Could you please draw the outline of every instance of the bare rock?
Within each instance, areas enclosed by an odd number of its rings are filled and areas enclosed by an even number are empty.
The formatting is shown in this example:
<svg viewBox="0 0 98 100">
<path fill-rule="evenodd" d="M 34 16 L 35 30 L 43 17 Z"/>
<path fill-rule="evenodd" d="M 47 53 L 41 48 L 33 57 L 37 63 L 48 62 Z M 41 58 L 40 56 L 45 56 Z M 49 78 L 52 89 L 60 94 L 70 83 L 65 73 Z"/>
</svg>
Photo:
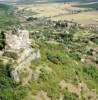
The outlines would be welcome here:
<svg viewBox="0 0 98 100">
<path fill-rule="evenodd" d="M 51 100 L 47 95 L 47 93 L 43 91 L 40 91 L 35 97 L 34 95 L 34 100 Z"/>
<path fill-rule="evenodd" d="M 26 68 L 29 68 L 30 64 L 31 66 L 31 61 L 36 59 L 40 58 L 40 51 L 37 47 L 37 50 L 36 48 L 32 48 L 31 44 L 31 40 L 29 38 L 29 31 L 25 30 L 18 30 L 13 32 L 9 31 L 10 32 L 5 33 L 6 41 L 6 45 L 4 51 L 4 56 L 11 58 L 14 60 L 14 64 L 13 62 L 12 66 L 13 64 L 11 73 L 13 80 L 14 78 L 15 82 L 19 83 L 20 81 L 19 74 L 17 73 Z"/>
</svg>

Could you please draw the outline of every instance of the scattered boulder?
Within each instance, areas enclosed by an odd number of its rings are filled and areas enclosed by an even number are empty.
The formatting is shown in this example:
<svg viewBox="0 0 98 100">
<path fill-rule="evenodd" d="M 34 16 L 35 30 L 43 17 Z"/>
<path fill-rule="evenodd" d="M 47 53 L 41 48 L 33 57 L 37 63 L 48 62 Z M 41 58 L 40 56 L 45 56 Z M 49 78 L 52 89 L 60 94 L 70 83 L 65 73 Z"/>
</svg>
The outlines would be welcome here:
<svg viewBox="0 0 98 100">
<path fill-rule="evenodd" d="M 47 95 L 47 93 L 43 91 L 40 91 L 35 97 L 34 95 L 34 100 L 51 100 Z"/>
<path fill-rule="evenodd" d="M 81 96 L 85 98 L 85 100 L 97 100 L 98 98 L 96 97 L 98 97 L 95 89 L 89 89 L 87 85 L 83 82 L 76 84 L 70 83 L 72 82 L 67 82 L 63 80 L 59 83 L 59 85 L 61 88 L 61 89 L 65 91 L 66 90 L 71 93 L 72 93 L 76 94 L 80 99 L 81 97 Z M 64 100 L 62 98 L 64 97 L 62 96 L 60 100 Z"/>
</svg>

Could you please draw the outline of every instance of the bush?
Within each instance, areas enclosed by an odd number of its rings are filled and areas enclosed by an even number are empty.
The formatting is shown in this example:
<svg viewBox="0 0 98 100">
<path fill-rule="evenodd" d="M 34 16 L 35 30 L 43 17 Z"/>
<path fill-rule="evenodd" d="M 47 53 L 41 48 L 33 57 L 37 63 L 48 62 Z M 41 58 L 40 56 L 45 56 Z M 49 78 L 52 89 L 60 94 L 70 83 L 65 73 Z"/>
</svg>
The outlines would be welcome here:
<svg viewBox="0 0 98 100">
<path fill-rule="evenodd" d="M 91 65 L 83 67 L 83 72 L 87 74 L 91 77 L 97 81 L 98 81 L 98 68 L 97 70 L 96 66 Z"/>
<path fill-rule="evenodd" d="M 98 44 L 98 39 L 96 38 L 91 38 L 91 41 L 95 42 L 94 43 Z"/>
<path fill-rule="evenodd" d="M 54 54 L 52 53 L 51 55 L 51 51 L 50 53 L 47 53 L 47 59 L 53 63 L 56 64 L 65 64 L 66 63 L 65 60 L 66 59 L 64 55 L 61 55 L 63 54 L 58 52 Z"/>
<path fill-rule="evenodd" d="M 0 34 L 0 50 L 2 50 L 5 46 L 5 36 L 3 30 Z"/>
<path fill-rule="evenodd" d="M 71 43 L 73 39 L 73 35 L 71 34 L 65 34 L 64 37 L 64 42 L 65 44 L 70 43 Z"/>
<path fill-rule="evenodd" d="M 14 98 L 14 84 L 12 80 L 9 76 L 9 74 L 8 65 L 5 66 L 5 64 L 4 66 L 2 62 L 0 62 L 0 100 L 13 100 Z"/>
<path fill-rule="evenodd" d="M 98 57 L 95 62 L 96 62 L 97 65 L 98 63 Z"/>
<path fill-rule="evenodd" d="M 26 19 L 28 20 L 26 21 L 30 21 L 37 20 L 37 18 L 30 17 Z"/>
<path fill-rule="evenodd" d="M 64 94 L 64 100 L 78 100 L 78 96 L 76 94 L 72 93 L 66 91 Z"/>
</svg>

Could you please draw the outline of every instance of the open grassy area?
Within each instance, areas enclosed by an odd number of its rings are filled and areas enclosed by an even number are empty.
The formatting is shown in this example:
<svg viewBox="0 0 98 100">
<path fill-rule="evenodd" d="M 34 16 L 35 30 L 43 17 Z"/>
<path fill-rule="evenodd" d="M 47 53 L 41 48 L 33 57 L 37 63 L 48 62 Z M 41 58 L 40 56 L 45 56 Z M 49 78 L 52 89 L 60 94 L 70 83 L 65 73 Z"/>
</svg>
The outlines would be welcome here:
<svg viewBox="0 0 98 100">
<path fill-rule="evenodd" d="M 41 41 L 37 43 L 40 47 L 42 58 L 38 60 L 36 62 L 36 60 L 32 62 L 31 69 L 32 69 L 34 74 L 33 79 L 26 87 L 23 87 L 19 86 L 16 90 L 16 95 L 20 96 L 20 100 L 25 100 L 27 99 L 32 100 L 33 97 L 37 95 L 40 91 L 45 91 L 50 99 L 53 100 L 59 100 L 60 96 L 64 95 L 65 99 L 64 100 L 84 100 L 83 98 L 86 93 L 80 93 L 80 99 L 79 98 L 79 94 L 78 97 L 76 92 L 72 94 L 70 94 L 69 98 L 68 96 L 70 92 L 69 92 L 65 89 L 62 90 L 59 85 L 63 80 L 65 80 L 65 84 L 69 83 L 71 87 L 71 83 L 72 84 L 77 86 L 77 84 L 82 82 L 87 85 L 88 90 L 85 92 L 89 92 L 88 93 L 94 89 L 98 92 L 98 84 L 97 86 L 98 79 L 97 75 L 98 71 L 95 66 L 96 65 L 88 64 L 84 64 L 79 61 L 74 60 L 74 57 L 70 56 L 70 54 L 64 48 L 62 44 L 51 44 Z M 78 88 L 75 89 L 78 91 Z M 39 72 L 36 71 L 39 70 Z M 36 100 L 35 98 L 34 100 Z M 87 100 L 86 98 L 85 100 Z M 74 89 L 74 86 L 73 87 Z M 74 97 L 75 96 L 77 97 Z"/>
<path fill-rule="evenodd" d="M 67 20 L 76 22 L 80 24 L 89 25 L 90 24 L 94 24 L 98 25 L 98 19 L 97 15 L 98 17 L 98 12 L 96 11 L 90 11 L 88 12 L 82 12 L 78 14 L 64 15 L 56 17 L 53 17 L 52 20 Z"/>
</svg>

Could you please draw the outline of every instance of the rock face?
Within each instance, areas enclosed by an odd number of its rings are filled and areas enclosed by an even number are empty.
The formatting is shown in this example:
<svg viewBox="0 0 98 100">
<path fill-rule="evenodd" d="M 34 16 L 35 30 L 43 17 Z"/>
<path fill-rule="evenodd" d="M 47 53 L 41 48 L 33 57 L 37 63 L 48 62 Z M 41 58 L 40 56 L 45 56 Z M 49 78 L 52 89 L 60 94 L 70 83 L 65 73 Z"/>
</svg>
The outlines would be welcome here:
<svg viewBox="0 0 98 100">
<path fill-rule="evenodd" d="M 5 52 L 7 52 L 12 53 L 12 52 L 16 54 L 16 52 L 18 57 L 18 53 L 20 55 L 19 53 L 23 51 L 21 50 L 24 50 L 28 48 L 30 48 L 30 43 L 31 45 L 29 38 L 29 32 L 25 30 L 19 30 L 15 33 L 11 32 L 9 32 L 5 34 L 6 40 Z"/>
<path fill-rule="evenodd" d="M 5 34 L 6 40 L 6 44 L 4 52 L 4 56 L 11 57 L 9 58 L 13 59 L 14 64 L 13 62 L 12 66 L 13 64 L 12 68 L 11 75 L 16 82 L 19 83 L 20 81 L 20 79 L 18 73 L 23 69 L 30 66 L 32 60 L 39 58 L 40 58 L 40 53 L 39 49 L 32 48 L 31 45 L 31 40 L 29 38 L 29 31 L 25 30 L 19 30 L 15 32 L 9 32 Z"/>
</svg>

